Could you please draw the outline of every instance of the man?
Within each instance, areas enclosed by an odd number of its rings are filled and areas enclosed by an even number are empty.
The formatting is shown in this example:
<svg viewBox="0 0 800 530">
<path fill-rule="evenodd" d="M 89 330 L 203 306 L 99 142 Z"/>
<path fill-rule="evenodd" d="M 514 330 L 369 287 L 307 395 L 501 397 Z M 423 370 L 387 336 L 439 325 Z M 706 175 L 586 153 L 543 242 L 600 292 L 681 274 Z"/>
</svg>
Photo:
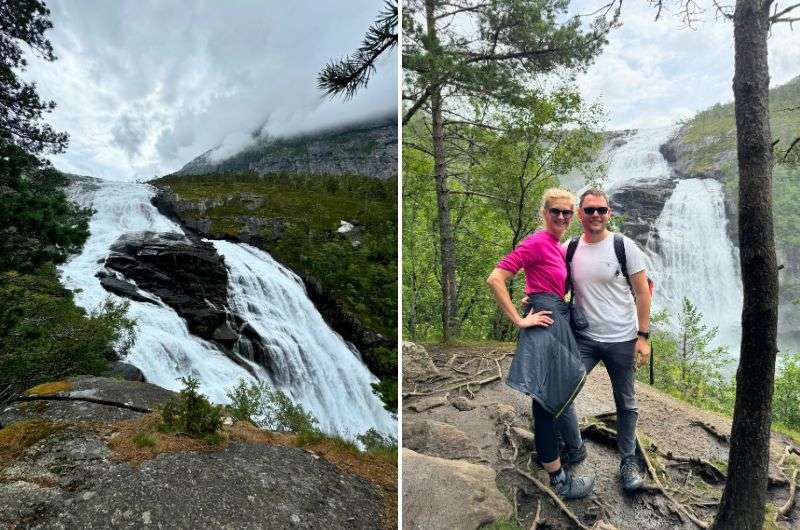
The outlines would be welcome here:
<svg viewBox="0 0 800 530">
<path fill-rule="evenodd" d="M 646 278 L 644 260 L 641 252 L 633 241 L 623 236 L 629 285 L 623 274 L 614 249 L 614 234 L 607 229 L 612 214 L 606 193 L 597 189 L 589 189 L 580 196 L 578 213 L 583 231 L 571 261 L 571 272 L 575 304 L 585 313 L 589 326 L 575 335 L 587 374 L 602 360 L 611 380 L 617 413 L 618 429 L 618 447 L 621 459 L 620 476 L 623 489 L 629 493 L 638 489 L 643 482 L 635 455 L 636 445 L 635 431 L 638 415 L 635 397 L 634 377 L 636 369 L 646 363 L 650 355 L 649 334 L 651 297 Z M 565 443 L 565 461 L 580 461 L 585 453 L 573 406 L 559 418 L 559 430 Z"/>
</svg>

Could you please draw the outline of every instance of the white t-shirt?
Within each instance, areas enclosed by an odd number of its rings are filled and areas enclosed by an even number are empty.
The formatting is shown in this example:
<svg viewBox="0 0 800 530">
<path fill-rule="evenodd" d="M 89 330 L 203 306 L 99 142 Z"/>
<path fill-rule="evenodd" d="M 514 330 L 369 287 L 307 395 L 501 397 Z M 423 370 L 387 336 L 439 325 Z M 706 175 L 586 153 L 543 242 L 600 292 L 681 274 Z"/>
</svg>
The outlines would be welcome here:
<svg viewBox="0 0 800 530">
<path fill-rule="evenodd" d="M 614 250 L 613 233 L 609 232 L 606 238 L 596 243 L 588 243 L 581 237 L 572 260 L 571 266 L 575 293 L 575 303 L 585 312 L 589 325 L 581 334 L 597 342 L 623 342 L 637 338 L 638 322 L 635 304 L 630 288 L 622 272 Z M 627 269 L 629 277 L 645 268 L 642 252 L 632 240 L 623 236 Z"/>
</svg>

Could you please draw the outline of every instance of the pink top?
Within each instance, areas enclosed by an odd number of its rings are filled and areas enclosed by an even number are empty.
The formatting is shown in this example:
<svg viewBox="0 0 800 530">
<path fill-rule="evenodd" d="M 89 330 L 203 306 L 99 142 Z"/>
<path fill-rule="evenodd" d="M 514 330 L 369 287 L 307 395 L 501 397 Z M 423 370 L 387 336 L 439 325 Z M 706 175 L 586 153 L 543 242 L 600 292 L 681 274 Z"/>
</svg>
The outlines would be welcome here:
<svg viewBox="0 0 800 530">
<path fill-rule="evenodd" d="M 512 251 L 498 262 L 496 267 L 509 271 L 515 274 L 522 268 L 525 272 L 526 286 L 525 290 L 526 294 L 549 292 L 563 298 L 567 292 L 565 284 L 567 273 L 565 255 L 565 250 L 556 236 L 545 230 L 539 230 L 525 239 Z"/>
</svg>

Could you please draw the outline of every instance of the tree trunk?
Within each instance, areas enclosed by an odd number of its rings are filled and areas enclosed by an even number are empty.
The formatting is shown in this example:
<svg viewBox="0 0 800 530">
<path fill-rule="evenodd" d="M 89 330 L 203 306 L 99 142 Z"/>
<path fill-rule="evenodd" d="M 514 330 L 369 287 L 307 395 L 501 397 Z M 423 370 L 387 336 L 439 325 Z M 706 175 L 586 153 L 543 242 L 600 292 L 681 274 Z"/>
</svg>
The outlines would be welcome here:
<svg viewBox="0 0 800 530">
<path fill-rule="evenodd" d="M 728 477 L 714 525 L 715 529 L 760 530 L 763 524 L 767 485 L 771 410 L 777 347 L 778 286 L 772 215 L 772 170 L 773 160 L 768 101 L 769 76 L 767 56 L 767 40 L 769 28 L 769 0 L 737 0 L 734 19 L 735 59 L 734 91 L 739 175 L 739 242 L 743 289 L 742 336 L 739 366 L 737 372 L 737 390 L 731 436 Z"/>
<path fill-rule="evenodd" d="M 439 233 L 441 267 L 442 275 L 442 320 L 443 340 L 446 342 L 458 335 L 457 300 L 454 239 L 450 215 L 449 193 L 444 143 L 444 127 L 442 113 L 442 101 L 441 90 L 437 85 L 432 91 L 430 98 L 432 118 L 432 136 L 434 155 Z M 436 33 L 434 10 L 435 4 L 434 0 L 426 0 L 426 14 L 428 41 L 427 45 L 429 54 L 434 55 L 438 46 L 438 39 Z"/>
</svg>

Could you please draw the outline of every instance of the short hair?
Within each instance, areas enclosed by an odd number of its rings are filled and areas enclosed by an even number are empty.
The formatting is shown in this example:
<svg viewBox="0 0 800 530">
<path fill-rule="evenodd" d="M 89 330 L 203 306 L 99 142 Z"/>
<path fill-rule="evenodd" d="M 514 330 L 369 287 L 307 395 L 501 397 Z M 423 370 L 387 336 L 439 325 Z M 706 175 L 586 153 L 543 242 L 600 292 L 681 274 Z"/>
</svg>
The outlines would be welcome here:
<svg viewBox="0 0 800 530">
<path fill-rule="evenodd" d="M 563 199 L 569 200 L 571 205 L 574 205 L 575 201 L 575 195 L 570 191 L 560 188 L 550 188 L 546 189 L 542 197 L 541 210 L 542 216 L 547 211 L 553 201 Z"/>
<path fill-rule="evenodd" d="M 609 201 L 609 198 L 605 191 L 598 188 L 589 188 L 582 193 L 579 200 L 579 207 L 583 205 L 584 199 L 588 196 L 592 196 L 601 197 L 605 199 L 608 205 Z"/>
</svg>

